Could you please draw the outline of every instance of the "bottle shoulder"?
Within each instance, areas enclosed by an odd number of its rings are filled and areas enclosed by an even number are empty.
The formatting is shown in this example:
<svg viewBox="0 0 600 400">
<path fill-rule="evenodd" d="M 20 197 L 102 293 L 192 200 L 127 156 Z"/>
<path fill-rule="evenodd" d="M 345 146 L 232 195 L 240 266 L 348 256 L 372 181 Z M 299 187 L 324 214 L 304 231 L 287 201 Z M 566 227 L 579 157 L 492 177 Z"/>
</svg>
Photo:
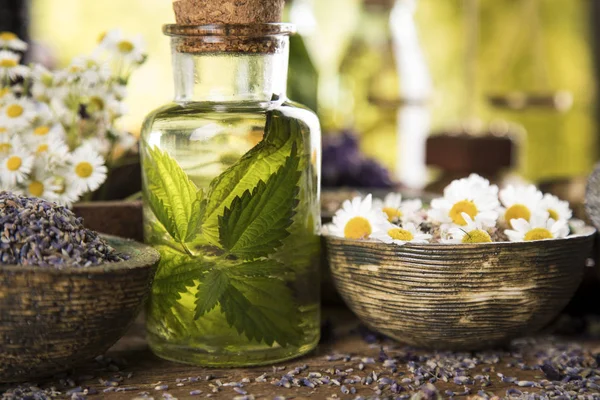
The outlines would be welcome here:
<svg viewBox="0 0 600 400">
<path fill-rule="evenodd" d="M 250 120 L 265 120 L 267 114 L 280 114 L 288 119 L 293 119 L 301 121 L 310 128 L 320 130 L 318 117 L 312 110 L 299 103 L 287 99 L 276 102 L 251 104 L 245 103 L 216 103 L 200 102 L 178 103 L 174 102 L 166 104 L 152 111 L 145 117 L 142 132 L 150 130 L 157 126 L 170 125 L 172 121 L 178 121 L 178 124 L 203 124 L 210 121 L 214 122 L 245 119 Z"/>
</svg>

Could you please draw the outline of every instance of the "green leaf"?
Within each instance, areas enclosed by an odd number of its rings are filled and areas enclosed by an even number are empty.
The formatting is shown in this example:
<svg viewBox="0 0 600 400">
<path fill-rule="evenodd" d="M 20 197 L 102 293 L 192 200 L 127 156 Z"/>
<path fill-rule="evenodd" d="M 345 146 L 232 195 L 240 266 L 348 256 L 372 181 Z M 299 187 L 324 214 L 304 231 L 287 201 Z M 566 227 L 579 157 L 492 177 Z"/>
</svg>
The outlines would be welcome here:
<svg viewBox="0 0 600 400">
<path fill-rule="evenodd" d="M 197 319 L 215 308 L 218 303 L 220 298 L 228 287 L 229 281 L 227 275 L 223 270 L 217 269 L 213 269 L 205 278 L 198 287 L 195 304 L 196 303 L 194 319 Z"/>
<path fill-rule="evenodd" d="M 252 192 L 246 190 L 241 197 L 235 197 L 229 208 L 225 208 L 223 216 L 219 218 L 219 229 L 221 245 L 226 250 L 240 258 L 247 259 L 266 257 L 282 245 L 282 240 L 289 236 L 287 229 L 292 223 L 298 201 L 296 197 L 299 190 L 298 183 L 301 173 L 298 169 L 300 159 L 297 154 L 297 148 L 293 143 L 291 153 L 279 170 L 268 179 L 266 183 L 261 180 Z"/>
<path fill-rule="evenodd" d="M 198 189 L 175 160 L 166 153 L 155 147 L 148 149 L 148 156 L 144 160 L 144 168 L 147 181 L 147 199 L 151 209 L 158 220 L 165 228 L 171 237 L 180 243 L 188 242 L 194 239 L 200 229 L 202 211 L 203 191 Z"/>
<path fill-rule="evenodd" d="M 208 191 L 206 210 L 202 230 L 204 237 L 215 246 L 220 246 L 219 237 L 219 216 L 222 216 L 226 206 L 230 205 L 235 198 L 242 195 L 246 190 L 252 190 L 260 180 L 266 181 L 284 162 L 294 143 L 300 146 L 303 141 L 302 132 L 304 128 L 301 121 L 287 118 L 274 112 L 269 112 L 263 140 L 243 156 L 239 161 L 224 172 L 212 182 Z"/>
<path fill-rule="evenodd" d="M 228 269 L 228 273 L 241 278 L 244 277 L 271 277 L 279 279 L 287 279 L 293 277 L 294 271 L 276 260 L 272 259 L 268 259 L 264 260 L 258 260 L 246 262 L 242 264 L 231 267 Z"/>
<path fill-rule="evenodd" d="M 248 278 L 229 277 L 229 285 L 220 299 L 221 310 L 225 315 L 228 323 L 237 330 L 238 334 L 244 334 L 250 340 L 262 341 L 271 346 L 275 342 L 282 346 L 290 345 L 299 345 L 303 336 L 303 332 L 300 326 L 300 317 L 297 305 L 294 301 L 291 291 L 284 282 L 276 279 L 260 277 Z"/>
<path fill-rule="evenodd" d="M 153 297 L 158 295 L 161 304 L 164 304 L 167 308 L 171 306 L 181 298 L 180 293 L 187 292 L 188 288 L 195 286 L 195 281 L 200 280 L 205 276 L 214 264 L 206 261 L 200 257 L 196 258 L 192 258 L 186 254 L 178 252 L 171 248 L 166 246 L 160 246 L 156 247 L 161 255 L 161 260 L 153 282 L 152 289 Z"/>
</svg>

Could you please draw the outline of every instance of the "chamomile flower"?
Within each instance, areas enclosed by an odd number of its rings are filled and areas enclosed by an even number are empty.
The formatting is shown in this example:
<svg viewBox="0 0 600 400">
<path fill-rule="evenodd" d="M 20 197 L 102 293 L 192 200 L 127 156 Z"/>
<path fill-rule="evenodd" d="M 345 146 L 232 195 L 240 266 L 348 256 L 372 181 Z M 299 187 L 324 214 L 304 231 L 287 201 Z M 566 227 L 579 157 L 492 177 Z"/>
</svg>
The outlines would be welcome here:
<svg viewBox="0 0 600 400">
<path fill-rule="evenodd" d="M 402 195 L 398 193 L 388 193 L 383 201 L 379 199 L 373 199 L 373 205 L 374 209 L 381 210 L 386 213 L 389 222 L 394 222 L 398 221 L 407 222 L 420 223 L 422 219 L 418 212 L 422 209 L 422 204 L 421 200 L 408 200 L 402 201 Z"/>
<path fill-rule="evenodd" d="M 55 197 L 53 201 L 61 205 L 69 207 L 78 200 L 85 191 L 80 188 L 75 182 L 71 180 L 66 176 L 58 175 L 54 177 L 54 185 L 58 186 L 54 193 Z"/>
<path fill-rule="evenodd" d="M 26 150 L 17 146 L 13 146 L 9 151 L 2 159 L 0 166 L 0 179 L 10 185 L 23 182 L 31 171 L 33 165 L 34 157 Z"/>
<path fill-rule="evenodd" d="M 69 149 L 65 142 L 61 139 L 53 137 L 48 137 L 46 141 L 42 141 L 37 143 L 34 148 L 35 150 L 35 163 L 36 167 L 44 166 L 48 171 L 52 171 L 65 164 L 65 160 L 67 160 L 69 153 Z"/>
<path fill-rule="evenodd" d="M 68 68 L 68 70 L 72 73 L 71 78 L 80 79 L 84 84 L 92 86 L 108 81 L 112 73 L 110 66 L 105 62 L 95 55 L 85 56 L 75 57 Z"/>
<path fill-rule="evenodd" d="M 501 218 L 509 227 L 512 227 L 511 220 L 520 218 L 529 221 L 533 213 L 542 210 L 541 203 L 543 195 L 534 185 L 528 185 L 516 186 L 510 185 L 500 191 L 499 196 L 501 202 L 503 206 L 500 210 Z"/>
<path fill-rule="evenodd" d="M 63 127 L 61 124 L 46 120 L 47 121 L 41 121 L 26 131 L 26 142 L 33 145 L 44 144 L 48 144 L 48 142 L 56 140 L 61 140 L 65 136 L 65 132 Z"/>
<path fill-rule="evenodd" d="M 496 211 L 499 205 L 498 198 L 498 188 L 494 185 L 490 185 L 489 181 L 473 173 L 467 178 L 456 180 L 446 187 L 442 198 L 434 199 L 431 203 L 431 208 L 427 214 L 432 221 L 444 224 L 455 224 L 464 227 L 467 223 L 461 214 L 465 213 L 473 219 L 476 218 L 486 227 L 491 227 L 495 226 L 498 215 Z"/>
<path fill-rule="evenodd" d="M 10 135 L 2 135 L 0 138 L 0 159 L 2 159 L 10 154 L 13 149 L 22 149 L 22 144 L 20 136 L 16 135 L 11 137 Z"/>
<path fill-rule="evenodd" d="M 540 207 L 541 209 L 546 211 L 549 213 L 549 217 L 556 221 L 561 220 L 570 220 L 573 214 L 568 202 L 560 200 L 559 198 L 553 195 L 547 193 L 543 196 Z"/>
<path fill-rule="evenodd" d="M 100 47 L 107 50 L 116 56 L 119 57 L 128 62 L 135 63 L 140 63 L 144 61 L 145 57 L 145 45 L 141 35 L 139 35 L 132 37 L 127 37 L 119 30 L 113 30 L 106 33 L 100 43 Z"/>
<path fill-rule="evenodd" d="M 372 209 L 372 196 L 369 194 L 366 198 L 356 197 L 351 200 L 344 201 L 341 209 L 337 211 L 333 218 L 332 223 L 328 225 L 328 233 L 334 236 L 350 239 L 368 239 L 373 235 L 384 229 L 388 226 L 387 215 L 382 211 Z"/>
<path fill-rule="evenodd" d="M 423 233 L 414 223 L 405 223 L 401 227 L 389 223 L 384 230 L 376 232 L 372 236 L 373 239 L 381 241 L 385 243 L 393 243 L 398 245 L 402 245 L 408 242 L 413 243 L 427 243 L 432 239 L 432 235 Z"/>
<path fill-rule="evenodd" d="M 28 67 L 19 64 L 20 58 L 18 54 L 11 51 L 4 50 L 0 50 L 0 78 L 4 78 L 8 77 L 11 79 L 15 79 L 18 77 L 23 77 L 28 76 L 29 72 L 30 71 Z"/>
<path fill-rule="evenodd" d="M 3 105 L 0 109 L 0 125 L 6 126 L 9 129 L 22 129 L 30 124 L 31 120 L 35 118 L 36 114 L 35 110 L 35 106 L 32 101 L 25 98 L 17 98 L 12 96 L 3 101 Z"/>
<path fill-rule="evenodd" d="M 548 212 L 536 212 L 532 214 L 529 221 L 522 218 L 512 220 L 512 230 L 505 230 L 504 233 L 508 236 L 509 240 L 515 242 L 541 240 L 558 238 L 562 238 L 567 236 L 569 232 L 569 228 L 566 220 L 562 220 L 556 221 L 550 218 Z"/>
<path fill-rule="evenodd" d="M 73 180 L 82 191 L 95 191 L 105 181 L 107 174 L 107 168 L 104 164 L 104 160 L 99 153 L 89 146 L 79 146 L 70 156 L 68 163 L 68 180 Z"/>
<path fill-rule="evenodd" d="M 0 32 L 0 48 L 5 49 L 16 51 L 26 51 L 28 46 L 27 43 L 19 39 L 17 35 L 11 32 Z"/>
<path fill-rule="evenodd" d="M 55 192 L 61 188 L 56 182 L 54 177 L 45 173 L 44 171 L 36 171 L 29 180 L 24 182 L 23 187 L 23 191 L 27 196 L 44 198 L 48 200 L 53 201 L 59 197 Z"/>
<path fill-rule="evenodd" d="M 486 230 L 480 220 L 477 219 L 473 220 L 467 213 L 463 213 L 462 216 L 466 223 L 467 224 L 461 227 L 455 226 L 449 228 L 446 233 L 448 238 L 441 240 L 445 243 L 485 243 L 492 242 L 491 236 Z"/>
</svg>

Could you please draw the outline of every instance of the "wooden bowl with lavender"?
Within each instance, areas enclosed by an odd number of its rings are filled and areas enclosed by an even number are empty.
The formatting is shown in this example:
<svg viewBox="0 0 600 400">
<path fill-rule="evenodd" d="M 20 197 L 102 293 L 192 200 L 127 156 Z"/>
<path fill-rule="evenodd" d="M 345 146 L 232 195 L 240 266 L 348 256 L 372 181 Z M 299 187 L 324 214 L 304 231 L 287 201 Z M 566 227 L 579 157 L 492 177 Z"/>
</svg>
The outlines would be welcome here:
<svg viewBox="0 0 600 400">
<path fill-rule="evenodd" d="M 68 210 L 44 201 L 0 193 L 0 221 L 3 225 L 0 240 L 0 314 L 0 382 L 24 381 L 61 372 L 102 354 L 122 336 L 140 311 L 149 290 L 159 256 L 154 249 L 133 241 L 110 236 L 101 236 L 83 227 L 82 221 Z"/>
<path fill-rule="evenodd" d="M 344 301 L 361 320 L 373 329 L 407 344 L 426 348 L 456 350 L 475 350 L 503 345 L 515 338 L 537 332 L 555 318 L 571 299 L 581 282 L 587 258 L 591 251 L 595 233 L 594 228 L 587 228 L 585 232 L 566 238 L 528 242 L 510 242 L 470 244 L 406 244 L 402 246 L 363 240 L 351 240 L 332 237 L 326 237 L 328 255 L 334 282 Z"/>
</svg>

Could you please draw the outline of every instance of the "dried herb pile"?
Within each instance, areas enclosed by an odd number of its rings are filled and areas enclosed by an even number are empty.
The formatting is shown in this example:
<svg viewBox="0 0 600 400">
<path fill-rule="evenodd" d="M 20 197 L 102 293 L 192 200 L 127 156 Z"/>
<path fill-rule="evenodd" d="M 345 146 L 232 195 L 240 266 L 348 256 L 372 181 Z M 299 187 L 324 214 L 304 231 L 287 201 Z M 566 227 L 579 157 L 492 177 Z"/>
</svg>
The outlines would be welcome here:
<svg viewBox="0 0 600 400">
<path fill-rule="evenodd" d="M 6 191 L 0 193 L 0 265 L 10 265 L 37 266 L 61 268 L 66 267 L 86 267 L 108 262 L 122 261 L 128 257 L 119 254 L 110 246 L 95 232 L 85 228 L 82 220 L 65 207 L 37 198 L 33 198 L 17 195 Z"/>
</svg>

